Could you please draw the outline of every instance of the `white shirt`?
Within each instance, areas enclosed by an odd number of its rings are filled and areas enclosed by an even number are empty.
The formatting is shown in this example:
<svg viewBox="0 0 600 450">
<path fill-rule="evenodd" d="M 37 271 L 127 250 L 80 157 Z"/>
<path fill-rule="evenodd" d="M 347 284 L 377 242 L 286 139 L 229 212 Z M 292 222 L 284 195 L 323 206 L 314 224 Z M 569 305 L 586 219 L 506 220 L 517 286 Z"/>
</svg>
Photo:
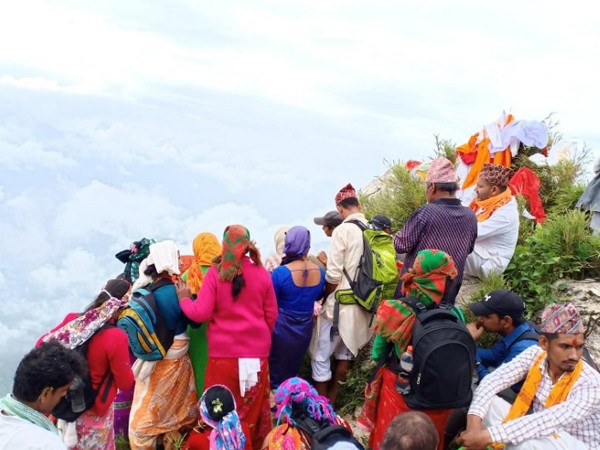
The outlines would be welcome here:
<svg viewBox="0 0 600 450">
<path fill-rule="evenodd" d="M 487 274 L 493 270 L 499 270 L 503 272 L 510 262 L 515 250 L 518 238 L 519 230 L 519 216 L 516 198 L 513 197 L 510 202 L 495 211 L 488 219 L 478 223 L 477 236 L 474 247 L 474 252 L 482 259 L 487 260 L 482 267 L 483 272 Z"/>
<path fill-rule="evenodd" d="M 528 439 L 547 436 L 557 431 L 563 430 L 587 445 L 591 449 L 600 449 L 600 374 L 586 363 L 564 402 L 545 409 L 545 403 L 553 385 L 547 369 L 547 360 L 541 362 L 542 380 L 536 392 L 533 402 L 533 413 L 510 421 L 503 424 L 491 426 L 488 430 L 494 442 L 517 444 Z M 483 418 L 487 411 L 495 394 L 525 378 L 536 359 L 543 352 L 539 346 L 532 346 L 510 361 L 504 364 L 483 379 L 475 394 L 468 413 Z"/>
<path fill-rule="evenodd" d="M 336 291 L 342 289 L 349 289 L 350 285 L 343 272 L 344 268 L 352 280 L 354 278 L 364 251 L 363 232 L 356 224 L 347 222 L 351 220 L 357 220 L 365 224 L 367 223 L 363 213 L 354 213 L 349 216 L 333 231 L 331 249 L 328 258 L 326 276 L 327 283 L 338 284 Z M 359 350 L 368 342 L 372 335 L 369 325 L 371 316 L 368 312 L 357 305 L 340 305 L 339 320 L 339 331 L 342 341 L 355 357 Z M 325 301 L 325 313 L 328 320 L 333 321 L 335 298 L 335 291 Z"/>
<path fill-rule="evenodd" d="M 67 448 L 57 434 L 52 432 L 23 419 L 0 412 L 0 450 L 66 450 Z"/>
</svg>

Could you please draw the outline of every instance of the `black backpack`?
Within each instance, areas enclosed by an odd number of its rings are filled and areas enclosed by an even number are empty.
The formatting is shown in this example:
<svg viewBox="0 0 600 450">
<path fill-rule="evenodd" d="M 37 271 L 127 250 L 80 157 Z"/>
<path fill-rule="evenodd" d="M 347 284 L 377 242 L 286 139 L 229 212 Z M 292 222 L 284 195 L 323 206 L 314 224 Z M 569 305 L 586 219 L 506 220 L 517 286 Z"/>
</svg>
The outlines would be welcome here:
<svg viewBox="0 0 600 450">
<path fill-rule="evenodd" d="M 410 377 L 410 392 L 404 396 L 405 403 L 412 409 L 420 410 L 451 409 L 466 407 L 472 402 L 472 377 L 475 369 L 476 347 L 474 340 L 464 324 L 450 310 L 450 306 L 443 303 L 439 306 L 434 303 L 428 308 L 416 298 L 403 298 L 402 300 L 414 310 L 416 317 L 412 338 L 413 354 L 413 367 Z"/>
<path fill-rule="evenodd" d="M 306 434 L 310 438 L 311 444 L 311 450 L 323 450 L 331 448 L 335 443 L 342 442 L 352 443 L 359 450 L 365 450 L 359 441 L 355 439 L 350 431 L 346 427 L 339 425 L 334 425 L 324 424 L 317 421 L 306 415 L 302 417 L 295 417 L 296 426 Z"/>
<path fill-rule="evenodd" d="M 85 376 L 81 379 L 81 383 L 74 383 L 64 397 L 59 402 L 52 411 L 52 415 L 57 418 L 69 422 L 74 422 L 86 411 L 90 409 L 94 404 L 102 386 L 105 385 L 101 399 L 104 403 L 108 396 L 113 380 L 113 374 L 109 368 L 102 378 L 97 389 L 93 388 L 88 368 Z M 91 337 L 87 341 L 74 349 L 87 361 L 87 356 L 88 348 Z M 75 397 L 83 398 L 85 404 L 85 408 L 77 412 L 73 410 L 73 401 Z M 106 325 L 96 332 L 114 325 Z"/>
</svg>

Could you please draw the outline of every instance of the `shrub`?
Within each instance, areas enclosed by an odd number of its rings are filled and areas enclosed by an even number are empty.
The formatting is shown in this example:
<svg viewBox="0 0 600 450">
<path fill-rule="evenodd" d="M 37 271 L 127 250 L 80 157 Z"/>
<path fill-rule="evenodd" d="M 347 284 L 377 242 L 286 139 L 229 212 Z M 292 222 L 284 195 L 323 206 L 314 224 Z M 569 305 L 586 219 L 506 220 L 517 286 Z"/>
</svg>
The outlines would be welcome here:
<svg viewBox="0 0 600 450">
<path fill-rule="evenodd" d="M 371 217 L 377 214 L 384 214 L 390 217 L 392 221 L 393 227 L 398 229 L 402 227 L 414 210 L 426 202 L 425 195 L 425 187 L 422 181 L 414 177 L 402 163 L 392 163 L 385 175 L 380 178 L 381 188 L 377 191 L 370 194 L 360 194 L 360 199 L 364 212 L 367 217 Z"/>
<path fill-rule="evenodd" d="M 128 440 L 124 435 L 117 435 L 115 438 L 115 446 L 116 450 L 129 450 L 130 448 Z"/>
<path fill-rule="evenodd" d="M 566 278 L 573 279 L 580 279 L 600 273 L 600 237 L 593 235 L 589 228 L 589 217 L 584 211 L 572 210 L 563 214 L 551 215 L 543 226 L 538 226 L 531 235 L 527 236 L 522 244 L 517 245 L 514 255 L 505 273 L 505 278 L 509 287 L 522 296 L 528 306 L 527 313 L 530 318 L 548 304 L 559 300 L 561 286 L 555 284 L 558 280 Z"/>
<path fill-rule="evenodd" d="M 371 353 L 372 341 L 360 350 L 344 382 L 341 382 L 341 387 L 336 402 L 336 407 L 341 415 L 349 415 L 353 416 L 357 407 L 363 405 L 364 401 L 364 392 L 367 381 L 373 372 L 376 364 L 371 358 Z"/>
</svg>

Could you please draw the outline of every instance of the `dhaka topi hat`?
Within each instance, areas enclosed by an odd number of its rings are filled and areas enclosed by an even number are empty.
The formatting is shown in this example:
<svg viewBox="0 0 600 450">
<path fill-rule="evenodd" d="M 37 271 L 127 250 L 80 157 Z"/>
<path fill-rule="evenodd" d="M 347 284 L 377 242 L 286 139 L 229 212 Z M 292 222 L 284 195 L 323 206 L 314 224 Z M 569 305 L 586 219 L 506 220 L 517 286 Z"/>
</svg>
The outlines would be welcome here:
<svg viewBox="0 0 600 450">
<path fill-rule="evenodd" d="M 457 180 L 455 169 L 452 163 L 447 158 L 441 157 L 432 161 L 429 166 L 427 173 L 426 179 L 426 183 L 456 183 L 456 178 Z"/>
<path fill-rule="evenodd" d="M 580 315 L 576 308 L 570 303 L 564 304 L 553 304 L 546 307 L 542 312 L 541 325 L 541 330 L 543 333 L 556 334 L 583 334 L 585 331 L 584 325 Z"/>
<path fill-rule="evenodd" d="M 508 167 L 496 164 L 484 164 L 479 175 L 479 178 L 493 185 L 500 187 L 507 187 L 514 171 Z"/>
<path fill-rule="evenodd" d="M 349 183 L 345 186 L 336 194 L 335 199 L 335 204 L 338 205 L 344 200 L 348 198 L 357 198 L 357 193 L 353 186 Z"/>
</svg>

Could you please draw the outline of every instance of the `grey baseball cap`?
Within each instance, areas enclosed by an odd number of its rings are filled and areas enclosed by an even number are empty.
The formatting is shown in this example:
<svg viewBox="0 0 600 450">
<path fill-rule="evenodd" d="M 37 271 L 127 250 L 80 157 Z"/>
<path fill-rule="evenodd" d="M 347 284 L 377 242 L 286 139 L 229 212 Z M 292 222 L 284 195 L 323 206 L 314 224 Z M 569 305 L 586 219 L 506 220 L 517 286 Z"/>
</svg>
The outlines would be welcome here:
<svg viewBox="0 0 600 450">
<path fill-rule="evenodd" d="M 343 220 L 337 211 L 328 211 L 324 216 L 320 217 L 314 217 L 314 223 L 318 225 L 324 226 L 325 225 L 329 227 L 334 228 L 341 224 Z"/>
</svg>

